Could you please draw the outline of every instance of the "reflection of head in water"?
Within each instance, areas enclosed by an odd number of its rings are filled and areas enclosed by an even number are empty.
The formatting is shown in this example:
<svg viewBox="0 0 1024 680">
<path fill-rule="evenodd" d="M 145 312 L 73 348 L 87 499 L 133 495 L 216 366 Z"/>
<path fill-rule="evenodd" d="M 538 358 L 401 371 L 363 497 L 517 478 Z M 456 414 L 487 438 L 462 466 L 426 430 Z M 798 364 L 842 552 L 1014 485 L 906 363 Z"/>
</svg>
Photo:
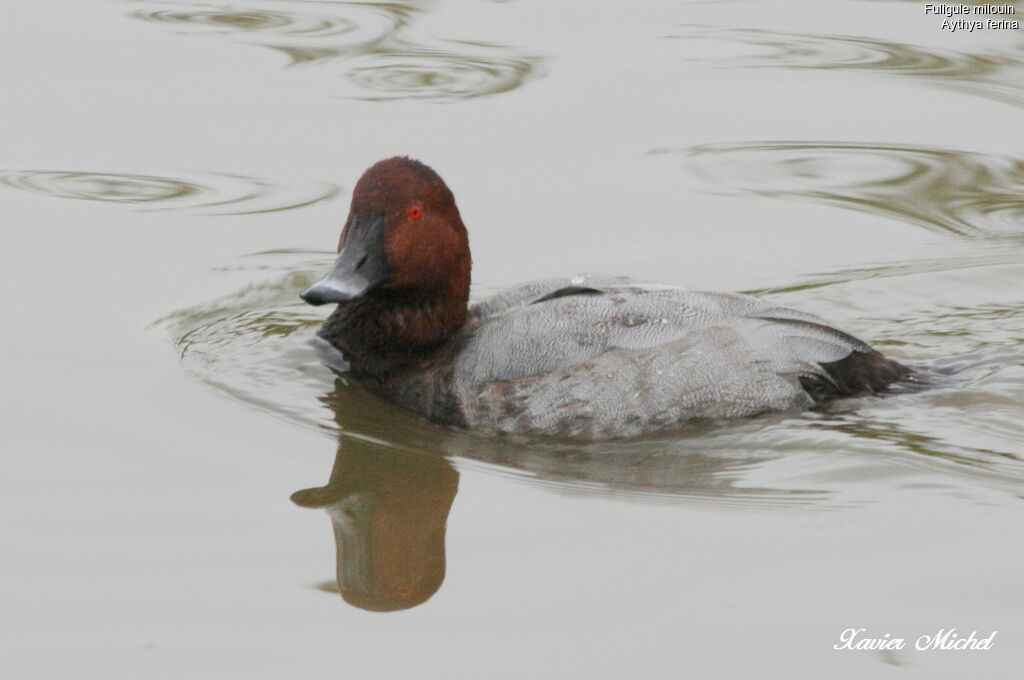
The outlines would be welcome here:
<svg viewBox="0 0 1024 680">
<path fill-rule="evenodd" d="M 336 456 L 329 481 L 325 486 L 297 491 L 291 498 L 299 506 L 325 509 L 332 519 L 337 553 L 337 584 L 342 597 L 351 605 L 371 611 L 392 611 L 410 608 L 426 602 L 441 586 L 446 572 L 445 539 L 447 517 L 457 491 L 459 474 L 440 454 L 422 446 L 413 453 L 365 438 L 391 439 L 403 413 L 394 413 L 358 386 L 339 377 L 332 392 L 322 398 L 340 428 Z M 346 435 L 354 430 L 365 437 Z"/>
<path fill-rule="evenodd" d="M 304 507 L 320 507 L 326 509 L 333 523 L 337 552 L 337 582 L 341 595 L 349 604 L 371 611 L 391 611 L 410 608 L 425 602 L 438 590 L 445 576 L 445 533 L 447 517 L 457 490 L 459 473 L 441 456 L 405 453 L 356 439 L 341 437 L 333 470 L 327 486 L 295 492 L 291 500 Z"/>
<path fill-rule="evenodd" d="M 322 402 L 333 411 L 339 438 L 334 467 L 326 486 L 297 491 L 291 498 L 299 506 L 323 508 L 332 516 L 337 552 L 337 584 L 344 599 L 352 605 L 372 611 L 391 611 L 410 608 L 427 601 L 440 587 L 445 575 L 445 524 L 458 487 L 459 474 L 443 456 L 480 461 L 557 492 L 704 505 L 737 506 L 788 506 L 823 500 L 827 492 L 804 489 L 763 487 L 751 483 L 745 475 L 781 457 L 780 452 L 768 455 L 736 450 L 736 434 L 717 442 L 713 426 L 691 428 L 690 436 L 667 440 L 618 441 L 584 447 L 549 441 L 523 441 L 480 436 L 434 425 L 370 393 L 355 382 L 340 376 Z M 746 426 L 762 434 L 768 420 Z"/>
</svg>

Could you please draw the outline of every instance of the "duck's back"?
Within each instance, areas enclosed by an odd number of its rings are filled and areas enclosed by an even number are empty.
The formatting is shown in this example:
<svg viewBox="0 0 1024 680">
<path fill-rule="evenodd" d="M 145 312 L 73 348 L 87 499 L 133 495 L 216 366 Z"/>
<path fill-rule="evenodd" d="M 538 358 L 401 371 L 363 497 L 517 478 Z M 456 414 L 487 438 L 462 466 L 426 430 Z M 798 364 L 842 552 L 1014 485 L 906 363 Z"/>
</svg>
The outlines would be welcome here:
<svg viewBox="0 0 1024 680">
<path fill-rule="evenodd" d="M 451 385 L 469 427 L 584 438 L 631 436 L 657 431 L 694 418 L 742 417 L 773 410 L 805 409 L 824 397 L 874 392 L 907 374 L 907 369 L 817 317 L 750 296 L 641 287 L 623 280 L 591 279 L 554 280 L 521 285 L 473 307 L 461 337 Z"/>
</svg>

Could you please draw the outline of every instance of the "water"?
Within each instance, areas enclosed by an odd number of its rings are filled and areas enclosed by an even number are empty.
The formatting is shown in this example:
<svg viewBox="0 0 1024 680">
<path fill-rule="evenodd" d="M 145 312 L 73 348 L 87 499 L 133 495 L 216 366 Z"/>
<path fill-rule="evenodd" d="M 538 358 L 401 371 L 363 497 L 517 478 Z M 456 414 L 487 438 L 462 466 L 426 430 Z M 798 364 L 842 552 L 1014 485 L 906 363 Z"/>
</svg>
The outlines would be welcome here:
<svg viewBox="0 0 1024 680">
<path fill-rule="evenodd" d="M 1024 482 L 1024 149 L 1020 141 L 1024 48 L 1020 30 L 948 31 L 917 2 L 560 2 L 122 1 L 64 2 L 45 8 L 23 0 L 0 8 L 0 36 L 6 48 L 0 198 L 3 203 L 4 433 L 4 627 L 0 668 L 9 677 L 290 677 L 334 671 L 355 677 L 794 677 L 981 677 L 1016 678 L 1022 659 L 1021 512 Z M 454 190 L 472 238 L 475 298 L 525 279 L 599 271 L 687 287 L 754 292 L 823 316 L 904 361 L 940 372 L 944 384 L 928 392 L 842 401 L 806 414 L 771 416 L 646 440 L 579 445 L 486 437 L 435 426 L 379 400 L 325 367 L 309 341 L 326 311 L 305 306 L 295 296 L 329 265 L 352 185 L 368 164 L 399 152 L 433 164 Z M 915 638 L 951 628 L 997 637 L 988 651 L 914 651 Z M 908 638 L 904 651 L 835 651 L 843 630 L 864 627 L 869 635 Z"/>
</svg>

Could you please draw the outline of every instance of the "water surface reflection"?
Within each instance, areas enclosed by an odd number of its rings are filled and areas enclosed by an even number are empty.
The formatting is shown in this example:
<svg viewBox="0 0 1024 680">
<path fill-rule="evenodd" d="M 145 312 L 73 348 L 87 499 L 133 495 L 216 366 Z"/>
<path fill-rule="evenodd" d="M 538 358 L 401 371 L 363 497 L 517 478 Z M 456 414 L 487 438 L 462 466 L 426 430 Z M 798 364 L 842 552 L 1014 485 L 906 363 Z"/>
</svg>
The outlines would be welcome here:
<svg viewBox="0 0 1024 680">
<path fill-rule="evenodd" d="M 126 204 L 145 211 L 160 210 L 178 210 L 201 215 L 239 215 L 274 212 L 307 206 L 332 198 L 340 192 L 340 186 L 324 182 L 314 182 L 303 185 L 286 185 L 275 181 L 234 174 L 206 172 L 174 177 L 138 174 L 58 170 L 0 170 L 0 187 L 29 192 L 40 196 Z"/>
<path fill-rule="evenodd" d="M 783 418 L 763 418 L 732 428 L 701 427 L 670 439 L 609 442 L 582 446 L 505 438 L 488 438 L 432 425 L 367 392 L 364 388 L 339 375 L 332 390 L 318 399 L 331 412 L 337 444 L 333 468 L 325 485 L 295 492 L 291 499 L 301 507 L 325 509 L 331 519 L 336 556 L 336 589 L 350 605 L 371 611 L 394 611 L 414 607 L 430 599 L 441 588 L 446 572 L 446 523 L 459 486 L 458 466 L 481 462 L 488 470 L 568 494 L 706 505 L 716 508 L 835 508 L 864 502 L 864 498 L 844 498 L 851 484 L 865 483 L 877 493 L 894 493 L 893 479 L 908 488 L 942 484 L 933 474 L 950 462 L 970 472 L 970 479 L 1021 494 L 1021 458 L 1013 453 L 977 448 L 984 439 L 982 431 L 956 429 L 962 439 L 975 445 L 958 445 L 948 438 L 915 432 L 904 425 L 914 404 L 869 407 L 875 412 L 867 418 L 850 402 L 797 422 Z M 958 416 L 936 402 L 929 405 L 929 414 L 941 420 Z M 991 465 L 983 454 L 1003 458 L 1004 465 Z M 986 419 L 981 429 L 999 425 L 1000 417 Z M 1004 435 L 1019 439 L 1021 428 L 1012 426 Z M 963 494 L 955 480 L 950 486 L 955 495 Z M 959 365 L 967 374 L 979 368 Z M 998 401 L 985 398 L 986 409 Z M 912 455 L 891 455 L 902 450 Z"/>
<path fill-rule="evenodd" d="M 337 445 L 333 467 L 326 485 L 296 491 L 291 498 L 299 506 L 326 510 L 331 520 L 335 545 L 337 590 L 348 604 L 371 611 L 394 611 L 414 607 L 428 600 L 442 585 L 446 571 L 446 522 L 458 489 L 459 473 L 451 461 L 484 463 L 490 469 L 573 495 L 592 494 L 621 498 L 708 503 L 720 507 L 744 507 L 752 503 L 768 503 L 777 508 L 826 500 L 827 492 L 744 485 L 743 475 L 773 456 L 702 452 L 666 442 L 637 442 L 579 446 L 485 438 L 429 424 L 380 399 L 343 377 L 336 377 L 333 390 L 319 398 L 333 416 Z"/>
<path fill-rule="evenodd" d="M 1024 105 L 1024 64 L 1018 51 L 993 51 L 977 54 L 947 49 L 847 35 L 809 34 L 709 26 L 689 26 L 679 33 L 668 37 L 686 40 L 688 44 L 697 49 L 702 42 L 727 42 L 755 48 L 758 53 L 727 57 L 694 56 L 693 61 L 703 61 L 727 68 L 771 68 L 863 71 L 898 77 L 913 77 L 912 82 L 945 88 L 1018 106 Z"/>
<path fill-rule="evenodd" d="M 802 141 L 774 141 L 700 145 L 681 151 L 694 173 L 731 193 L 811 201 L 895 218 L 934 231 L 974 237 L 1019 237 L 1024 234 L 1024 162 L 1016 158 L 987 155 L 949 149 L 914 146 Z"/>
<path fill-rule="evenodd" d="M 425 99 L 437 101 L 464 99 L 496 94 L 517 88 L 536 72 L 540 60 L 530 57 L 494 56 L 499 46 L 482 43 L 461 43 L 463 53 L 453 54 L 451 46 L 438 48 L 404 42 L 395 42 L 386 49 L 362 54 L 348 61 L 345 85 L 339 86 L 335 75 L 326 71 L 317 72 L 317 81 L 342 96 L 373 101 L 396 99 Z"/>
<path fill-rule="evenodd" d="M 417 99 L 441 102 L 485 96 L 513 90 L 538 73 L 543 59 L 500 45 L 480 41 L 446 40 L 416 30 L 415 21 L 431 4 L 413 0 L 386 2 L 339 2 L 316 0 L 215 3 L 149 0 L 129 15 L 182 32 L 228 36 L 243 43 L 270 48 L 287 55 L 291 66 L 300 67 L 302 78 L 333 96 L 364 100 Z"/>
<path fill-rule="evenodd" d="M 390 611 L 410 608 L 425 602 L 440 588 L 446 573 L 445 533 L 448 514 L 458 488 L 459 473 L 441 456 L 426 452 L 411 454 L 357 439 L 339 438 L 333 469 L 326 485 L 294 492 L 291 500 L 303 507 L 325 509 L 331 518 L 336 549 L 336 582 L 340 594 L 351 605 L 371 611 Z"/>
<path fill-rule="evenodd" d="M 130 12 L 130 16 L 183 33 L 223 35 L 243 43 L 275 49 L 287 55 L 293 64 L 310 62 L 374 50 L 408 23 L 413 15 L 419 11 L 423 3 L 414 1 L 374 3 L 271 0 L 264 2 L 237 2 L 217 3 L 182 0 L 144 0 L 141 7 Z"/>
</svg>

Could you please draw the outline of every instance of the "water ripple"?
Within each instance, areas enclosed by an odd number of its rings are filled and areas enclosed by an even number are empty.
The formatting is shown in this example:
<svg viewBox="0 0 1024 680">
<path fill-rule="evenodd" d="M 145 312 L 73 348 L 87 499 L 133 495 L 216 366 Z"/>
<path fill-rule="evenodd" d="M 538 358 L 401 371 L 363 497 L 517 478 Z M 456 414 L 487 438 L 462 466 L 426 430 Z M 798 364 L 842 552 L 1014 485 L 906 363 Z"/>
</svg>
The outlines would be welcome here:
<svg viewBox="0 0 1024 680">
<path fill-rule="evenodd" d="M 871 71 L 894 76 L 914 76 L 916 82 L 923 82 L 1019 106 L 1024 105 L 1024 61 L 1014 54 L 997 52 L 979 54 L 845 35 L 809 34 L 701 26 L 692 26 L 682 33 L 666 37 L 698 41 L 704 40 L 732 42 L 759 49 L 758 54 L 726 57 L 694 57 L 693 61 L 710 61 L 722 67 Z"/>
<path fill-rule="evenodd" d="M 859 210 L 905 221 L 933 231 L 973 237 L 1018 237 L 1024 233 L 1024 163 L 1019 159 L 930 147 L 821 142 L 794 142 L 784 141 L 701 145 L 684 150 L 694 173 L 733 193 L 802 200 Z"/>
<path fill-rule="evenodd" d="M 287 36 L 300 35 L 306 37 L 334 36 L 347 34 L 355 30 L 359 25 L 351 20 L 297 15 L 278 12 L 222 11 L 211 10 L 207 11 L 188 12 L 171 10 L 140 10 L 132 14 L 137 18 L 162 23 L 172 24 L 196 29 L 222 33 L 235 32 L 261 33 L 267 36 L 278 35 Z"/>
<path fill-rule="evenodd" d="M 234 215 L 273 212 L 307 206 L 333 197 L 341 190 L 334 184 L 321 182 L 298 186 L 286 186 L 268 180 L 227 173 L 202 173 L 181 177 L 134 174 L 53 170 L 0 170 L 0 186 L 50 197 L 127 204 L 142 210 L 180 210 L 201 215 Z"/>
<path fill-rule="evenodd" d="M 348 53 L 357 53 L 372 49 L 407 23 L 417 8 L 415 3 L 400 3 L 284 2 L 280 0 L 268 2 L 221 3 L 160 1 L 146 2 L 147 7 L 130 12 L 131 17 L 167 26 L 185 33 L 225 35 L 244 43 L 276 49 L 287 54 L 294 64 L 322 60 Z"/>
<path fill-rule="evenodd" d="M 328 370 L 308 342 L 324 313 L 303 305 L 296 295 L 332 260 L 330 253 L 279 251 L 249 256 L 224 272 L 249 281 L 227 296 L 171 314 L 157 323 L 171 334 L 185 370 L 238 402 L 335 437 L 411 453 L 454 455 L 459 464 L 564 493 L 731 508 L 813 506 L 832 509 L 860 503 L 923 480 L 959 495 L 974 485 L 1021 493 L 1023 450 L 1014 407 L 1024 392 L 1017 352 L 1007 356 L 1005 310 L 989 310 L 994 324 L 1002 317 L 1001 331 L 974 320 L 976 334 L 962 337 L 967 354 L 954 369 L 962 379 L 949 389 L 895 397 L 846 400 L 826 411 L 752 419 L 725 426 L 694 427 L 684 433 L 651 440 L 599 442 L 583 446 L 519 438 L 486 437 L 431 424 Z M 917 330 L 927 335 L 931 356 L 943 349 L 932 331 L 943 326 L 922 315 Z M 876 320 L 881 333 L 901 325 L 903 336 L 908 336 L 906 313 L 898 319 Z M 814 291 L 825 305 L 843 299 L 838 285 Z M 957 435 L 958 431 L 977 432 L 980 427 L 987 433 L 982 440 Z M 977 421 L 984 424 L 968 430 L 960 426 Z M 986 354 L 975 351 L 999 345 Z"/>
<path fill-rule="evenodd" d="M 527 78 L 536 73 L 537 60 L 528 58 L 513 58 L 451 53 L 447 51 L 427 49 L 413 46 L 395 47 L 388 50 L 365 54 L 350 61 L 346 72 L 348 88 L 335 88 L 337 94 L 351 98 L 375 101 L 398 99 L 428 99 L 438 101 L 473 98 L 505 92 L 519 87 Z M 326 78 L 335 74 L 321 73 Z"/>
<path fill-rule="evenodd" d="M 515 89 L 540 72 L 540 57 L 512 54 L 509 48 L 489 43 L 440 40 L 416 34 L 412 26 L 415 15 L 421 10 L 421 2 L 362 3 L 358 2 L 287 2 L 280 0 L 253 3 L 165 2 L 145 2 L 146 7 L 130 12 L 131 17 L 177 29 L 182 32 L 216 34 L 284 53 L 303 79 L 335 96 L 372 101 L 407 99 L 446 101 L 492 95 Z"/>
</svg>

